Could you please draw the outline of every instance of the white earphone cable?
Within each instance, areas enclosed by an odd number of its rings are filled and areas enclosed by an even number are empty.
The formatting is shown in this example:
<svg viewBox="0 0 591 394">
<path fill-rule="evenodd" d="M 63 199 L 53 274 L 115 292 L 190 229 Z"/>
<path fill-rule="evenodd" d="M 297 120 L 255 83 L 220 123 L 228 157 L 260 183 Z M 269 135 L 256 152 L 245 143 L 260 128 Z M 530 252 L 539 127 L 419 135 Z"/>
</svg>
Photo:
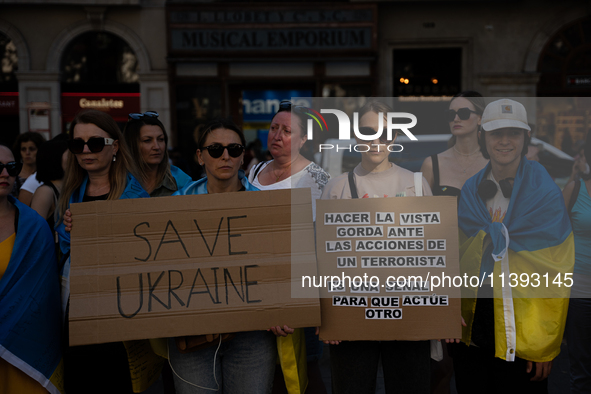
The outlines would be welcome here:
<svg viewBox="0 0 591 394">
<path fill-rule="evenodd" d="M 215 373 L 216 367 L 216 363 L 217 355 L 221 346 L 222 340 L 222 335 L 219 335 L 219 343 L 217 347 L 216 351 L 214 355 L 213 368 L 213 376 L 217 386 L 217 388 L 206 388 L 190 382 L 181 377 L 174 369 L 170 360 L 170 350 L 168 342 L 167 343 L 168 362 L 174 374 L 182 381 L 192 386 L 206 390 L 215 391 L 219 391 L 220 386 Z"/>
</svg>

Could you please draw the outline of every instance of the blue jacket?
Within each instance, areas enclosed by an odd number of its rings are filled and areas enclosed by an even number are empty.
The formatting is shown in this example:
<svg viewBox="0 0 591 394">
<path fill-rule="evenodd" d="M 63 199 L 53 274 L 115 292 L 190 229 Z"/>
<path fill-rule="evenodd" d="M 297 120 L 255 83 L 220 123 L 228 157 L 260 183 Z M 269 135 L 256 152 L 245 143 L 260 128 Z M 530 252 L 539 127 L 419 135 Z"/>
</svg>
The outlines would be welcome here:
<svg viewBox="0 0 591 394">
<path fill-rule="evenodd" d="M 193 180 L 192 179 L 192 178 L 184 172 L 177 167 L 172 165 L 170 167 L 171 174 L 175 180 L 177 185 L 178 190 L 182 189 L 184 187 Z"/>
<path fill-rule="evenodd" d="M 129 174 L 127 176 L 127 185 L 120 199 L 145 198 L 150 196 L 142 187 L 138 180 L 133 175 Z M 65 256 L 70 250 L 70 233 L 65 231 L 65 226 L 63 221 L 58 220 L 57 224 L 55 228 L 59 236 L 60 249 Z M 71 204 L 83 202 L 83 200 L 88 181 L 88 176 L 86 176 L 78 190 L 73 193 L 70 197 L 68 208 Z"/>
<path fill-rule="evenodd" d="M 208 194 L 207 187 L 207 178 L 202 178 L 197 181 L 189 183 L 184 187 L 182 188 L 179 187 L 179 190 L 172 195 L 191 195 Z M 242 170 L 240 170 L 238 174 L 240 181 L 247 191 L 259 191 L 259 189 L 255 187 L 250 183 Z"/>
</svg>

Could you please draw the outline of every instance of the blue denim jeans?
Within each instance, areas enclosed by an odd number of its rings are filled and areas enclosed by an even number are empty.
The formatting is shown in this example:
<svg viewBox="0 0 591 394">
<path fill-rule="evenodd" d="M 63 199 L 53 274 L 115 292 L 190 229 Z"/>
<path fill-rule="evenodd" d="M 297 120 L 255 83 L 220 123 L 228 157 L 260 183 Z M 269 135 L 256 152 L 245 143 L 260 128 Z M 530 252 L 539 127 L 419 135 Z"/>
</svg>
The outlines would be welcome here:
<svg viewBox="0 0 591 394">
<path fill-rule="evenodd" d="M 569 355 L 571 391 L 573 393 L 587 393 L 591 392 L 591 299 L 587 298 L 570 298 L 565 334 L 567 342 Z"/>
<path fill-rule="evenodd" d="M 210 394 L 214 392 L 229 394 L 255 394 L 271 392 L 277 355 L 276 340 L 274 334 L 265 331 L 239 332 L 232 340 L 222 343 L 218 350 L 218 345 L 194 352 L 183 354 L 179 353 L 173 338 L 168 339 L 169 355 L 177 394 Z"/>
</svg>

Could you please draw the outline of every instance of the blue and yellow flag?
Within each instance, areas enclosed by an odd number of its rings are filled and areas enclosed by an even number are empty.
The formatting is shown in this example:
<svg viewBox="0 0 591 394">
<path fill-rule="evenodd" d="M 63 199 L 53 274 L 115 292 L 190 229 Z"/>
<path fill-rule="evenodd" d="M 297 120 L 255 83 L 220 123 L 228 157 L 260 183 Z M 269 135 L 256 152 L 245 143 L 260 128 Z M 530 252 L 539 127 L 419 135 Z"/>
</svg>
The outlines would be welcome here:
<svg viewBox="0 0 591 394">
<path fill-rule="evenodd" d="M 59 270 L 52 233 L 45 220 L 33 210 L 9 196 L 10 201 L 15 205 L 18 211 L 18 217 L 16 237 L 8 267 L 0 282 L 0 357 L 25 373 L 53 394 L 63 393 L 62 330 L 62 316 L 60 302 L 60 291 Z"/>
<path fill-rule="evenodd" d="M 462 188 L 459 210 L 460 246 L 460 266 L 462 275 L 480 276 L 483 257 L 483 248 L 485 237 L 490 236 L 493 257 L 495 261 L 492 279 L 494 295 L 495 356 L 510 361 L 517 357 L 536 362 L 545 362 L 553 359 L 559 354 L 566 318 L 572 273 L 574 262 L 574 245 L 572 231 L 562 194 L 547 172 L 539 163 L 522 158 L 516 175 L 508 209 L 502 222 L 493 222 L 484 202 L 477 193 L 478 187 L 490 169 L 490 165 L 468 180 Z M 462 288 L 462 314 L 467 324 L 463 329 L 463 341 L 470 345 L 478 288 Z"/>
</svg>

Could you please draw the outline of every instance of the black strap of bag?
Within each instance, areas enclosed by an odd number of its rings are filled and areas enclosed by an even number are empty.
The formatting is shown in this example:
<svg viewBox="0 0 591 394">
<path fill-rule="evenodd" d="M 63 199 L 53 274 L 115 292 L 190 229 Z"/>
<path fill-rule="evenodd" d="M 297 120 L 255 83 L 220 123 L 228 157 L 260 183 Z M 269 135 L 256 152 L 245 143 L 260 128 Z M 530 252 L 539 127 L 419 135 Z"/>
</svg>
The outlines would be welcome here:
<svg viewBox="0 0 591 394">
<path fill-rule="evenodd" d="M 354 175 L 353 171 L 350 171 L 348 174 L 349 185 L 351 194 L 351 198 L 356 199 L 360 198 L 359 197 L 357 191 Z"/>
<path fill-rule="evenodd" d="M 256 165 L 253 178 L 252 177 L 253 181 L 255 180 L 259 172 L 265 163 L 268 163 L 265 161 Z"/>
<path fill-rule="evenodd" d="M 431 156 L 432 162 L 433 171 L 434 179 L 434 185 L 437 187 L 441 186 L 440 185 L 440 180 L 439 167 L 438 158 L 437 154 Z"/>
</svg>

